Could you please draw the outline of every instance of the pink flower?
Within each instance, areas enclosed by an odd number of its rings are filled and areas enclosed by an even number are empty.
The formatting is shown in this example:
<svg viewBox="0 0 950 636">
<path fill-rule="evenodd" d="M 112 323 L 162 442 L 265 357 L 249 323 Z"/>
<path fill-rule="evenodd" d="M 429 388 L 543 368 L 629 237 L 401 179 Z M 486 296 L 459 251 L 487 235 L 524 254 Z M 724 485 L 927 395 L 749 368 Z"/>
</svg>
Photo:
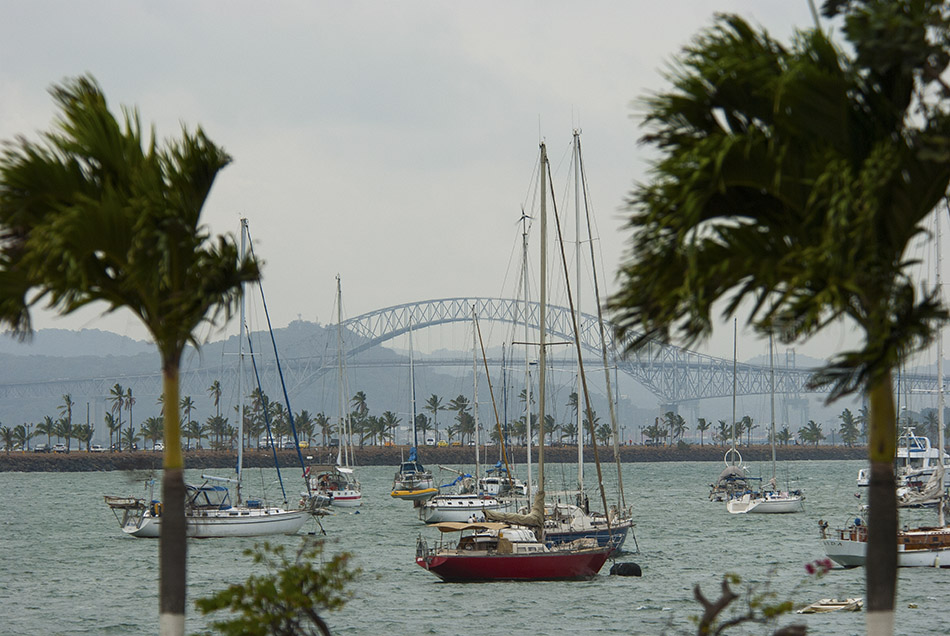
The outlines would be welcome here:
<svg viewBox="0 0 950 636">
<path fill-rule="evenodd" d="M 813 563 L 807 563 L 805 566 L 806 573 L 810 575 L 812 575 L 816 573 L 816 571 L 815 567 Z"/>
</svg>

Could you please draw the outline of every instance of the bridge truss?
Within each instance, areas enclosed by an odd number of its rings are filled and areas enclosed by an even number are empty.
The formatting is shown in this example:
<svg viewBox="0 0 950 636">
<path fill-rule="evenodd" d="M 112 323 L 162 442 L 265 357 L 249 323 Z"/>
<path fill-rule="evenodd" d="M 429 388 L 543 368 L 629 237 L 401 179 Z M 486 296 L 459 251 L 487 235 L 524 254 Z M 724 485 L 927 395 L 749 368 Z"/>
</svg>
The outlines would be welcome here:
<svg viewBox="0 0 950 636">
<path fill-rule="evenodd" d="M 374 360 L 364 354 L 378 345 L 407 333 L 411 327 L 415 331 L 444 324 L 471 322 L 473 305 L 480 321 L 496 321 L 521 325 L 525 320 L 525 304 L 518 300 L 478 297 L 461 297 L 408 303 L 376 310 L 344 321 L 342 325 L 346 333 L 348 366 L 389 366 L 406 364 L 389 360 Z M 733 391 L 733 361 L 706 355 L 669 345 L 651 344 L 626 356 L 618 355 L 624 343 L 615 341 L 612 329 L 606 327 L 605 334 L 610 365 L 647 388 L 663 404 L 674 408 L 679 404 L 710 398 L 731 396 Z M 38 383 L 0 384 L 0 399 L 59 397 L 66 394 L 82 396 L 107 396 L 115 381 L 135 388 L 137 394 L 147 396 L 161 394 L 161 377 L 158 373 L 135 376 L 65 379 Z M 336 351 L 327 354 L 298 357 L 281 352 L 281 368 L 290 393 L 337 369 Z M 238 365 L 236 355 L 233 364 L 182 369 L 182 394 L 204 394 L 215 379 L 224 387 L 237 384 Z M 768 394 L 771 385 L 768 366 L 737 364 L 736 369 L 736 395 Z M 600 331 L 596 315 L 580 314 L 577 319 L 582 348 L 590 355 L 588 365 L 596 367 L 601 359 Z M 808 369 L 777 367 L 774 372 L 776 393 L 788 396 L 809 392 L 807 381 L 812 371 Z M 570 310 L 550 305 L 547 309 L 548 331 L 552 338 L 573 341 L 573 329 Z M 936 380 L 932 375 L 903 375 L 902 382 L 909 392 L 935 392 Z M 537 329 L 539 305 L 530 301 L 527 305 L 527 318 L 531 327 Z M 465 365 L 471 361 L 433 360 L 421 359 L 419 365 Z M 273 376 L 275 362 L 262 362 L 261 375 Z M 489 366 L 498 368 L 502 360 L 489 359 Z M 247 378 L 244 386 L 253 386 Z"/>
</svg>

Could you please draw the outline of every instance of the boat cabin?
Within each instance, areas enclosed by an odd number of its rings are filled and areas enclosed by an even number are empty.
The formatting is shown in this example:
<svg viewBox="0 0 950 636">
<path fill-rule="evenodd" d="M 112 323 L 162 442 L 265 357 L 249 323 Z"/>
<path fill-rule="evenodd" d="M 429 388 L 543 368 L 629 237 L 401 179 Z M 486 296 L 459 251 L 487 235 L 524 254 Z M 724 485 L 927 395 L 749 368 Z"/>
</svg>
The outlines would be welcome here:
<svg viewBox="0 0 950 636">
<path fill-rule="evenodd" d="M 225 510 L 231 508 L 229 497 L 229 489 L 223 486 L 209 485 L 196 486 L 188 484 L 186 487 L 186 507 L 194 509 L 215 510 Z"/>
</svg>

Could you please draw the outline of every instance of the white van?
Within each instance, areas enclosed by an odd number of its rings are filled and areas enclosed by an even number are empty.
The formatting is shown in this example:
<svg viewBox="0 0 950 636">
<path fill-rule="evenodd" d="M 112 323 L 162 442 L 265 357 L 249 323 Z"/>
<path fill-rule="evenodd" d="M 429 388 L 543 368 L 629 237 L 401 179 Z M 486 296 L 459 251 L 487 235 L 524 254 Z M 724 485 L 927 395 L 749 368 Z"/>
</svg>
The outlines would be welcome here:
<svg viewBox="0 0 950 636">
<path fill-rule="evenodd" d="M 437 443 L 434 437 L 427 437 L 424 443 L 428 446 L 433 446 Z"/>
</svg>

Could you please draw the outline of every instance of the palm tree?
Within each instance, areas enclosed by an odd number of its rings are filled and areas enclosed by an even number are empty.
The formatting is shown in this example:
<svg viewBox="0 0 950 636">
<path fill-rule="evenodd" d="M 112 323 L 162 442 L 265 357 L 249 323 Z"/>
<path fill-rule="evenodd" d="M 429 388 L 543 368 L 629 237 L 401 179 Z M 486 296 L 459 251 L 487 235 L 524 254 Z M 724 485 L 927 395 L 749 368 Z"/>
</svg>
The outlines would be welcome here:
<svg viewBox="0 0 950 636">
<path fill-rule="evenodd" d="M 183 127 L 181 137 L 160 143 L 143 135 L 137 111 L 126 108 L 121 125 L 109 110 L 103 93 L 93 77 L 70 78 L 50 91 L 61 112 L 53 132 L 45 133 L 37 143 L 22 137 L 3 147 L 0 158 L 0 269 L 5 291 L 0 303 L 0 320 L 22 335 L 31 331 L 30 305 L 44 296 L 50 308 L 66 314 L 100 300 L 111 310 L 126 308 L 141 319 L 160 353 L 165 403 L 178 404 L 180 363 L 185 344 L 199 345 L 194 334 L 199 325 L 232 314 L 245 282 L 259 280 L 259 268 L 252 255 L 241 261 L 233 237 L 213 237 L 200 222 L 200 213 L 218 173 L 231 159 L 198 128 L 193 134 Z M 186 566 L 183 463 L 177 410 L 166 409 L 162 497 L 165 506 L 159 548 L 159 619 L 161 635 L 184 633 Z"/>
<path fill-rule="evenodd" d="M 921 293 L 909 274 L 906 250 L 950 185 L 950 165 L 944 144 L 950 130 L 941 76 L 950 59 L 946 52 L 950 23 L 942 2 L 893 3 L 876 0 L 824 3 L 824 16 L 841 19 L 846 46 L 835 46 L 819 28 L 799 33 L 788 48 L 734 15 L 717 15 L 716 25 L 686 47 L 669 74 L 675 89 L 647 99 L 645 142 L 659 150 L 649 182 L 631 194 L 633 241 L 621 273 L 620 291 L 609 301 L 620 338 L 632 335 L 631 346 L 670 339 L 673 334 L 687 346 L 711 334 L 713 306 L 725 296 L 727 317 L 749 306 L 748 322 L 765 335 L 778 326 L 785 342 L 807 337 L 840 320 L 850 321 L 863 332 L 864 349 L 840 353 L 810 379 L 811 386 L 831 386 L 831 400 L 863 390 L 870 398 L 870 504 L 867 579 L 869 624 L 893 624 L 897 555 L 897 513 L 893 471 L 896 437 L 891 371 L 901 358 L 930 343 L 935 325 L 948 317 L 933 293 Z"/>
<path fill-rule="evenodd" d="M 24 423 L 13 427 L 13 443 L 16 447 L 18 445 L 21 449 L 26 450 L 28 449 L 28 444 L 30 437 L 27 431 L 27 427 Z"/>
<path fill-rule="evenodd" d="M 0 429 L 0 439 L 4 446 L 6 454 L 9 454 L 13 448 L 14 444 L 14 430 L 7 426 L 2 426 Z"/>
<path fill-rule="evenodd" d="M 191 413 L 196 408 L 195 404 L 193 400 L 190 396 L 185 396 L 180 399 L 179 406 L 181 410 L 184 417 L 184 423 L 187 423 L 191 421 Z"/>
<path fill-rule="evenodd" d="M 806 425 L 799 430 L 799 438 L 805 443 L 810 443 L 816 446 L 823 440 L 826 438 L 821 429 L 821 425 L 813 420 L 810 420 Z"/>
<path fill-rule="evenodd" d="M 461 394 L 451 400 L 446 407 L 446 410 L 456 411 L 456 422 L 460 423 L 462 413 L 467 413 L 471 406 L 469 400 L 465 396 Z"/>
<path fill-rule="evenodd" d="M 215 409 L 215 415 L 220 415 L 220 401 L 222 393 L 222 388 L 219 380 L 214 380 L 208 389 L 209 395 L 212 398 Z"/>
<path fill-rule="evenodd" d="M 153 416 L 145 419 L 142 424 L 141 431 L 143 439 L 152 442 L 152 447 L 154 448 L 156 442 L 161 440 L 164 435 L 162 418 Z M 107 418 L 110 416 L 107 413 Z"/>
<path fill-rule="evenodd" d="M 294 416 L 294 423 L 300 438 L 307 441 L 308 446 L 311 442 L 314 435 L 316 422 L 314 420 L 307 410 L 301 410 L 298 414 Z"/>
<path fill-rule="evenodd" d="M 230 441 L 230 427 L 227 419 L 219 414 L 208 416 L 205 425 L 208 432 L 210 443 L 210 447 L 215 450 L 221 450 L 231 448 L 230 444 L 225 443 L 226 439 Z"/>
<path fill-rule="evenodd" d="M 124 440 L 129 451 L 132 452 L 136 449 L 136 442 L 141 438 L 141 434 L 134 429 L 131 425 L 122 431 L 121 436 Z"/>
<path fill-rule="evenodd" d="M 711 423 L 704 418 L 698 418 L 696 428 L 700 432 L 701 438 L 701 446 L 704 446 L 703 440 L 705 431 L 711 427 Z"/>
<path fill-rule="evenodd" d="M 573 423 L 576 429 L 578 407 L 579 409 L 578 395 L 576 391 L 572 391 L 569 395 L 567 405 L 570 413 L 572 414 L 571 423 Z"/>
<path fill-rule="evenodd" d="M 68 452 L 70 440 L 73 434 L 73 427 L 71 421 L 64 417 L 62 417 L 56 420 L 54 428 L 54 435 L 59 439 L 65 439 L 67 452 Z"/>
<path fill-rule="evenodd" d="M 116 417 L 111 413 L 106 413 L 104 417 L 104 423 L 105 423 L 110 435 L 110 453 L 116 450 L 116 445 L 113 444 L 113 440 L 121 431 L 121 421 L 116 419 Z M 120 448 L 121 446 L 121 440 L 117 440 Z"/>
<path fill-rule="evenodd" d="M 855 416 L 847 407 L 838 416 L 842 423 L 839 431 L 841 435 L 842 442 L 851 448 L 856 443 L 860 434 Z"/>
<path fill-rule="evenodd" d="M 35 433 L 37 436 L 42 435 L 47 435 L 47 448 L 51 443 L 51 438 L 55 429 L 55 423 L 51 416 L 44 416 L 43 421 L 37 424 L 35 429 Z"/>
<path fill-rule="evenodd" d="M 382 439 L 386 431 L 386 427 L 381 417 L 372 416 L 368 416 L 364 419 L 364 423 L 360 431 L 360 442 L 361 446 L 365 441 L 369 441 L 372 445 L 376 445 L 376 439 Z"/>
<path fill-rule="evenodd" d="M 133 429 L 133 422 L 132 413 L 135 400 L 133 396 L 131 387 L 128 387 L 126 391 L 125 401 L 125 405 L 128 411 L 129 418 L 128 421 L 129 425 L 129 429 Z"/>
<path fill-rule="evenodd" d="M 561 434 L 560 438 L 562 442 L 566 439 L 570 443 L 576 443 L 577 437 L 577 426 L 576 422 L 569 422 L 561 426 Z"/>
<path fill-rule="evenodd" d="M 442 398 L 435 394 L 431 394 L 422 408 L 432 414 L 432 425 L 434 432 L 434 437 L 438 442 L 438 430 L 437 413 L 441 410 L 446 410 L 446 407 L 442 405 Z"/>
<path fill-rule="evenodd" d="M 62 396 L 63 402 L 60 408 L 60 415 L 65 419 L 66 424 L 63 428 L 67 454 L 70 450 L 71 437 L 73 433 L 72 416 L 72 408 L 75 404 L 69 393 Z"/>
<path fill-rule="evenodd" d="M 782 444 L 787 446 L 793 437 L 793 436 L 788 427 L 789 426 L 784 426 L 781 430 L 776 433 L 776 441 Z"/>
<path fill-rule="evenodd" d="M 350 425 L 354 432 L 358 432 L 367 426 L 367 419 L 369 412 L 369 408 L 367 402 L 367 397 L 364 391 L 358 391 L 351 400 L 354 410 L 350 418 Z M 341 432 L 341 444 L 344 436 Z M 341 422 L 339 427 L 343 428 L 343 422 Z M 350 443 L 349 438 L 346 443 Z"/>
<path fill-rule="evenodd" d="M 717 430 L 717 434 L 720 441 L 720 445 L 725 445 L 726 442 L 732 440 L 732 426 L 724 420 L 719 420 L 719 425 Z"/>
<path fill-rule="evenodd" d="M 125 405 L 125 401 L 126 397 L 125 390 L 118 382 L 110 390 L 110 396 L 108 400 L 111 404 L 111 411 L 115 419 L 115 423 L 116 429 L 119 434 L 116 440 L 117 450 L 121 451 L 122 445 L 121 433 L 122 429 L 122 411 Z"/>
<path fill-rule="evenodd" d="M 90 451 L 91 441 L 94 435 L 94 427 L 90 424 L 80 424 L 75 427 L 74 433 L 80 445 L 80 451 L 82 443 L 85 443 L 87 452 Z"/>
<path fill-rule="evenodd" d="M 197 422 L 199 421 L 192 420 L 184 422 L 182 428 L 182 434 L 186 439 L 186 450 L 191 450 L 191 440 L 196 440 L 196 444 L 195 448 L 201 448 L 201 440 L 207 435 L 208 429 L 207 425 Z"/>
<path fill-rule="evenodd" d="M 315 428 L 319 428 L 322 440 L 322 446 L 326 447 L 328 443 L 328 439 L 332 434 L 332 423 L 322 411 L 314 417 Z"/>
<path fill-rule="evenodd" d="M 392 411 L 387 410 L 379 418 L 383 426 L 384 433 L 380 437 L 380 444 L 386 439 L 393 440 L 395 432 L 401 421 Z M 421 413 L 417 415 L 425 416 Z"/>
<path fill-rule="evenodd" d="M 416 428 L 417 432 L 422 435 L 424 440 L 428 437 L 427 433 L 432 430 L 431 419 L 424 413 L 417 413 L 415 420 Z"/>
</svg>

